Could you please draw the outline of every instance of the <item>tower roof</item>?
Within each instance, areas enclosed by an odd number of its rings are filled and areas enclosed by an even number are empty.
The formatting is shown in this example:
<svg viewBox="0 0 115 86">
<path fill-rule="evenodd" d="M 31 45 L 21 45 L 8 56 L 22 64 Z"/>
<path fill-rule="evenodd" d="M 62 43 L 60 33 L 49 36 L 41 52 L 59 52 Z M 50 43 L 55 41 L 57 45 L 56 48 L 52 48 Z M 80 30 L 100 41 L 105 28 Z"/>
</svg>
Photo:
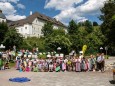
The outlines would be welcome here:
<svg viewBox="0 0 115 86">
<path fill-rule="evenodd" d="M 6 19 L 5 15 L 2 13 L 2 10 L 0 10 L 0 18 Z"/>
</svg>

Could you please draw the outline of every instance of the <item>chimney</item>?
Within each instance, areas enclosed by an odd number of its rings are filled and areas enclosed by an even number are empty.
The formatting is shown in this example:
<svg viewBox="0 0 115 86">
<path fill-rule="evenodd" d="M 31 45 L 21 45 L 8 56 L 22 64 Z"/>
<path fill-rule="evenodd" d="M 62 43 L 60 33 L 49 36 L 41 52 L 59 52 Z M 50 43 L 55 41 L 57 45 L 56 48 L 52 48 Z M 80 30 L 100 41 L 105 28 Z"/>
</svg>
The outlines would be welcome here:
<svg viewBox="0 0 115 86">
<path fill-rule="evenodd" d="M 30 11 L 30 15 L 32 15 L 32 11 Z"/>
<path fill-rule="evenodd" d="M 2 13 L 2 10 L 0 10 L 0 13 Z"/>
</svg>

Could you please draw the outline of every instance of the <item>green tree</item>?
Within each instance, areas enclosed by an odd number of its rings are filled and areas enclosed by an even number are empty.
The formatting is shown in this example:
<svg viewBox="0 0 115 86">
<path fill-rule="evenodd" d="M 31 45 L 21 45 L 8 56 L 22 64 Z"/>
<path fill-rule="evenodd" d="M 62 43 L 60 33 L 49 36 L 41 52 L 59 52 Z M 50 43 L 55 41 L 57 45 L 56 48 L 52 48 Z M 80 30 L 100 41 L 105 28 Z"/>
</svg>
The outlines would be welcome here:
<svg viewBox="0 0 115 86">
<path fill-rule="evenodd" d="M 54 35 L 56 36 L 51 36 L 45 39 L 47 48 L 49 51 L 56 50 L 57 50 L 58 47 L 61 47 L 61 52 L 67 54 L 69 52 L 71 44 L 70 40 L 65 36 L 63 35 Z"/>
<path fill-rule="evenodd" d="M 3 42 L 3 43 L 6 47 L 7 48 L 11 48 L 15 45 L 18 49 L 20 47 L 23 42 L 23 37 L 18 33 L 17 32 L 15 28 L 9 28 L 5 35 Z"/>
<path fill-rule="evenodd" d="M 98 23 L 94 21 L 93 24 L 93 26 L 98 26 Z"/>
<path fill-rule="evenodd" d="M 5 35 L 8 30 L 8 27 L 6 23 L 5 22 L 1 22 L 3 23 L 0 23 L 0 44 L 4 39 Z"/>
<path fill-rule="evenodd" d="M 60 35 L 65 35 L 65 33 L 64 29 L 60 28 L 58 29 L 53 29 L 53 30 L 52 34 L 49 35 L 53 36 Z"/>
<path fill-rule="evenodd" d="M 88 20 L 87 19 L 84 23 L 85 28 L 88 33 L 91 33 L 93 29 L 93 27 L 92 23 Z"/>
<path fill-rule="evenodd" d="M 29 37 L 25 39 L 24 40 L 24 41 L 21 47 L 22 48 L 29 49 L 30 50 L 34 48 L 38 48 L 40 52 L 41 51 L 45 51 L 45 46 L 44 42 L 45 44 L 44 39 L 43 37 L 39 38 L 35 37 Z"/>
<path fill-rule="evenodd" d="M 85 27 L 79 27 L 78 32 L 77 34 L 70 37 L 70 39 L 72 43 L 72 49 L 76 50 L 78 52 L 82 50 L 82 46 L 87 43 L 87 36 L 88 32 L 87 32 Z"/>
<path fill-rule="evenodd" d="M 104 7 L 101 9 L 101 13 L 102 13 L 100 16 L 100 20 L 104 21 L 103 22 L 101 26 L 102 33 L 104 34 L 107 39 L 107 42 L 106 40 L 105 45 L 113 45 L 114 47 L 115 39 L 115 34 L 114 36 L 115 32 L 115 22 L 114 18 L 115 12 L 115 0 L 109 0 L 104 3 Z"/>
<path fill-rule="evenodd" d="M 43 26 L 42 30 L 42 34 L 43 32 L 44 36 L 46 36 L 50 35 L 53 31 L 53 27 L 52 23 L 48 22 Z"/>
<path fill-rule="evenodd" d="M 98 49 L 102 44 L 103 46 L 104 40 L 106 40 L 104 35 L 102 33 L 101 29 L 98 27 L 94 27 L 94 28 L 92 32 L 93 33 L 88 34 L 87 37 L 88 41 L 87 39 L 87 45 L 90 49 L 91 48 L 96 51 L 97 49 L 98 51 Z"/>
<path fill-rule="evenodd" d="M 71 20 L 69 23 L 68 29 L 68 33 L 71 35 L 76 34 L 78 29 L 77 25 L 74 20 Z"/>
</svg>

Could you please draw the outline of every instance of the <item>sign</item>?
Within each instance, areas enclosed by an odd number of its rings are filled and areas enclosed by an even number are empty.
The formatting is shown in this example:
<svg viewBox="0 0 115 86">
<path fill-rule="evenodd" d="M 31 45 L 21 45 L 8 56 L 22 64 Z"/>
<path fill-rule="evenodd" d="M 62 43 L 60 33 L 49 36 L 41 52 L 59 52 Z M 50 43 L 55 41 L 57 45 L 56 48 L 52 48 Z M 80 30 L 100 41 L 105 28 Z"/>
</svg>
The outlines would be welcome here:
<svg viewBox="0 0 115 86">
<path fill-rule="evenodd" d="M 108 50 L 108 47 L 105 47 L 105 50 Z"/>
</svg>

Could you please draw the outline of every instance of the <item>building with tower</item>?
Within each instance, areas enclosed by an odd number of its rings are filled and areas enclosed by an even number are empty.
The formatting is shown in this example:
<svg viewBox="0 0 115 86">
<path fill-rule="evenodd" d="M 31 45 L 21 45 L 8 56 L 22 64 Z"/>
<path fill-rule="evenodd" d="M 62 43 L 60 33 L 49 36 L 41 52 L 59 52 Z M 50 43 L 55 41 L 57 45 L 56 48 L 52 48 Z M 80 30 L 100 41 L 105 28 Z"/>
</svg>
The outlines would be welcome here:
<svg viewBox="0 0 115 86">
<path fill-rule="evenodd" d="M 6 22 L 6 18 L 4 14 L 3 15 L 2 10 L 0 10 L 0 22 Z"/>
</svg>

